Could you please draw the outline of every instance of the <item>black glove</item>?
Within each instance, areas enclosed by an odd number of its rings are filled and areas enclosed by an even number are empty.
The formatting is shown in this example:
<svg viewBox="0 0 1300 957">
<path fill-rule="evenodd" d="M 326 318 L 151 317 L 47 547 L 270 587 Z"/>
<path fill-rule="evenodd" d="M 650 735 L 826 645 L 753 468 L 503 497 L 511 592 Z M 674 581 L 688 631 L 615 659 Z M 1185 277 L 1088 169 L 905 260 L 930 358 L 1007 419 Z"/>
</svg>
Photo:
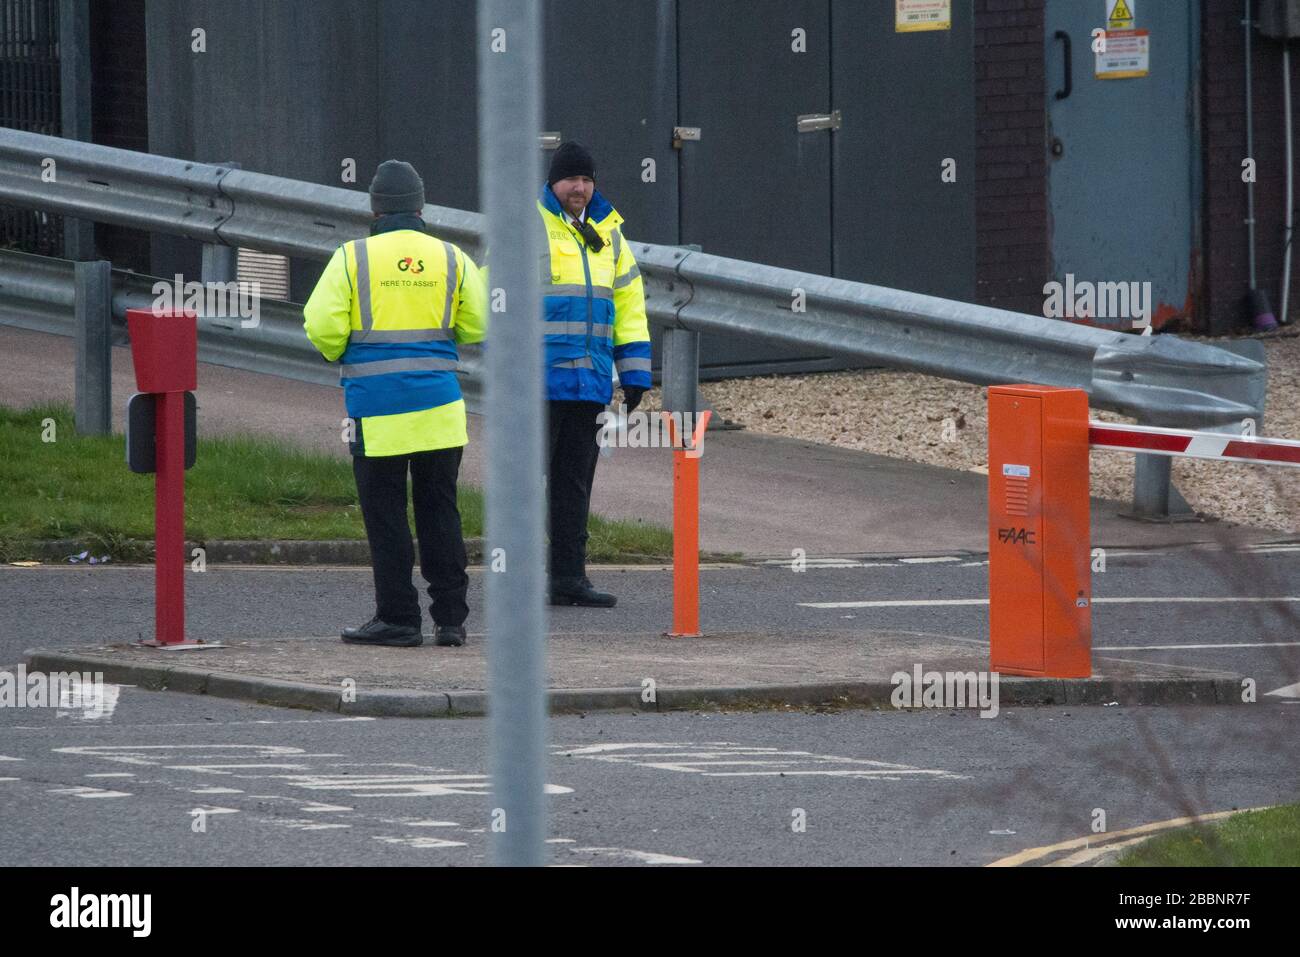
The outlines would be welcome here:
<svg viewBox="0 0 1300 957">
<path fill-rule="evenodd" d="M 639 404 L 646 390 L 642 388 L 624 386 L 622 389 L 626 406 L 629 413 L 635 410 Z"/>
</svg>

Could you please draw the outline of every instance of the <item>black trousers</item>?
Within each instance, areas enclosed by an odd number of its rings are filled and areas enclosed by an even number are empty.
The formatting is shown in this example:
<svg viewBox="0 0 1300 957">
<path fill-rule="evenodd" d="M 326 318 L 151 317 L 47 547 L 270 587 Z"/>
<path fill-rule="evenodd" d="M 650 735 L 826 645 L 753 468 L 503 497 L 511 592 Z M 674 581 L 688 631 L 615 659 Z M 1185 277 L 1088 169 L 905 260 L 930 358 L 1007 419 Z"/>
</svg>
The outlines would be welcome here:
<svg viewBox="0 0 1300 957">
<path fill-rule="evenodd" d="M 386 623 L 420 627 L 422 619 L 418 594 L 412 582 L 414 552 L 407 516 L 407 473 L 409 468 L 422 574 L 432 601 L 430 609 L 435 625 L 462 625 L 468 616 L 466 554 L 457 502 L 457 477 L 463 449 L 458 447 L 396 456 L 373 457 L 353 456 L 353 464 L 360 504 L 370 548 L 376 595 L 376 615 Z"/>
<path fill-rule="evenodd" d="M 591 493 L 599 450 L 597 417 L 605 407 L 601 403 L 578 401 L 550 401 L 548 405 L 549 417 L 549 477 L 550 573 L 553 578 L 580 577 L 585 575 L 587 528 Z"/>
</svg>

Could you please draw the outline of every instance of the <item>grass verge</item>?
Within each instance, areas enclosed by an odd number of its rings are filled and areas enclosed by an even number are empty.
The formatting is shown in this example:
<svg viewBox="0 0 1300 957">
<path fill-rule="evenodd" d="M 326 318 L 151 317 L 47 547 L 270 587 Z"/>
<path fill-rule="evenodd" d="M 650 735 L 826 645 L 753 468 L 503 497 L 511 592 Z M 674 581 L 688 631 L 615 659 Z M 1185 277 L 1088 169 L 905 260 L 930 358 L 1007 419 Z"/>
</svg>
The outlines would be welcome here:
<svg viewBox="0 0 1300 957">
<path fill-rule="evenodd" d="M 1193 867 L 1300 867 L 1300 803 L 1262 810 L 1244 812 L 1212 824 L 1185 828 L 1150 839 L 1125 852 L 1116 863 L 1120 866 Z"/>
<path fill-rule="evenodd" d="M 33 542 L 55 539 L 80 540 L 94 555 L 108 554 L 118 561 L 140 560 L 147 555 L 154 524 L 153 476 L 132 473 L 126 466 L 123 436 L 77 436 L 71 410 L 59 404 L 18 409 L 0 407 L 0 562 L 31 558 Z M 186 536 L 192 540 L 321 540 L 366 538 L 348 460 L 293 448 L 279 441 L 256 436 L 206 437 L 200 431 L 197 461 L 186 477 Z M 671 531 L 643 522 L 606 520 L 593 515 L 589 525 L 589 558 L 594 562 L 663 561 L 672 554 Z M 466 537 L 483 535 L 483 494 L 478 488 L 461 484 L 458 498 Z"/>
</svg>

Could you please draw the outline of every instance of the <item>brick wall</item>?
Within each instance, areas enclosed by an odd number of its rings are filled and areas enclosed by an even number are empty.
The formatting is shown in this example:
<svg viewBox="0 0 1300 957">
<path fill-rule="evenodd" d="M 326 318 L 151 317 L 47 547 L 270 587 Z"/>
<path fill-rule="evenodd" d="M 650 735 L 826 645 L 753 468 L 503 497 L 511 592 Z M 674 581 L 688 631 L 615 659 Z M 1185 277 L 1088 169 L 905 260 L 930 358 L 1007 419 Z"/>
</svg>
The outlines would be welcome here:
<svg viewBox="0 0 1300 957">
<path fill-rule="evenodd" d="M 1202 96 L 1204 179 L 1204 313 L 1210 329 L 1218 333 L 1240 330 L 1248 314 L 1242 302 L 1249 288 L 1248 249 L 1246 219 L 1246 186 L 1242 179 L 1242 161 L 1246 157 L 1245 76 L 1245 44 L 1241 22 L 1244 7 L 1241 0 L 1205 0 L 1202 29 Z M 1279 314 L 1285 204 L 1285 146 L 1280 43 L 1255 33 L 1252 40 L 1255 157 L 1257 168 L 1255 203 L 1258 284 L 1267 294 L 1275 312 Z M 1294 107 L 1300 117 L 1300 50 L 1293 50 L 1292 77 Z M 1293 279 L 1290 312 L 1294 318 L 1300 311 L 1295 305 L 1297 284 Z M 1300 273 L 1300 258 L 1293 253 L 1293 274 Z"/>
<path fill-rule="evenodd" d="M 1041 316 L 1043 299 L 1042 287 L 1049 277 L 1050 263 L 1046 177 L 1046 113 L 1044 63 L 1044 0 L 975 0 L 976 157 L 977 161 L 976 212 L 977 233 L 976 288 L 979 303 Z"/>
</svg>

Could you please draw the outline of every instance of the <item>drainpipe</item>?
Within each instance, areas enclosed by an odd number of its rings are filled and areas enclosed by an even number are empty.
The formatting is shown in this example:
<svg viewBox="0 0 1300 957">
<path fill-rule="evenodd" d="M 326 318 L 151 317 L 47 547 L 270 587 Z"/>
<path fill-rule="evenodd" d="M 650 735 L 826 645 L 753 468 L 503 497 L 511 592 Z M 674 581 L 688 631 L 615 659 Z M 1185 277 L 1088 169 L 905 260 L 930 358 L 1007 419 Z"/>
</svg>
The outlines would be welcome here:
<svg viewBox="0 0 1300 957">
<path fill-rule="evenodd" d="M 1291 270 L 1294 215 L 1294 202 L 1293 197 L 1294 177 L 1292 122 L 1292 105 L 1290 55 L 1289 40 L 1283 40 L 1284 102 L 1285 130 L 1285 164 L 1286 187 L 1284 265 L 1280 305 L 1279 321 L 1284 324 L 1289 322 L 1289 291 Z"/>
<path fill-rule="evenodd" d="M 1276 328 L 1277 324 L 1265 292 L 1257 288 L 1254 181 L 1247 181 L 1247 208 L 1249 285 L 1248 304 L 1256 331 L 1268 331 Z M 1252 16 L 1252 0 L 1244 0 L 1243 28 L 1245 44 L 1246 156 L 1254 160 L 1253 135 L 1253 111 Z"/>
</svg>

